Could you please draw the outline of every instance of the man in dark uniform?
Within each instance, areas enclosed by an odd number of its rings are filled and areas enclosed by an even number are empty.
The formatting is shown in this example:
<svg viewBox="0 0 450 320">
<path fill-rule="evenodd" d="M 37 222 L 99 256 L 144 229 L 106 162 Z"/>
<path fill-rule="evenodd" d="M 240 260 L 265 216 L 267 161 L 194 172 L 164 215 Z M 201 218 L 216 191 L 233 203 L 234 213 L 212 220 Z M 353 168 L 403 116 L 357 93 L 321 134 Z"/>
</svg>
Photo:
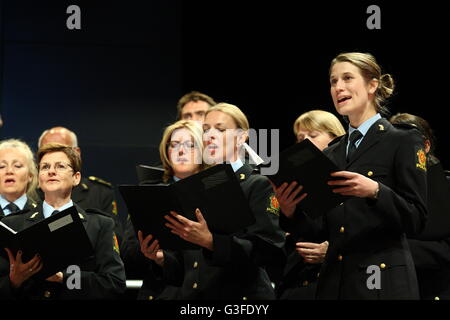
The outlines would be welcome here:
<svg viewBox="0 0 450 320">
<path fill-rule="evenodd" d="M 207 110 L 211 107 L 215 105 L 216 103 L 212 98 L 207 95 L 197 91 L 193 91 L 182 96 L 179 100 L 177 104 L 177 120 L 191 120 L 198 121 L 203 123 L 205 116 Z"/>
</svg>

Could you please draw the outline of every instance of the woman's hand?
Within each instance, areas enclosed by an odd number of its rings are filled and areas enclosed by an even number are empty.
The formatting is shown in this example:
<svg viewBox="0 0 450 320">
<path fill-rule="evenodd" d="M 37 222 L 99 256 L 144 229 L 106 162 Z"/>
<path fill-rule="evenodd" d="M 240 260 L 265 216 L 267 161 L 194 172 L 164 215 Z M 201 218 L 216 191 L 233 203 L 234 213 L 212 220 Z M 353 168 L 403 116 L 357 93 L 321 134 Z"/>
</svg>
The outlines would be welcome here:
<svg viewBox="0 0 450 320">
<path fill-rule="evenodd" d="M 156 238 L 149 246 L 149 242 L 153 239 L 153 235 L 148 235 L 144 240 L 142 231 L 138 230 L 138 238 L 140 245 L 140 249 L 144 256 L 154 261 L 159 265 L 162 266 L 164 265 L 164 254 L 162 250 L 160 248 L 158 240 Z"/>
<path fill-rule="evenodd" d="M 327 250 L 329 245 L 328 240 L 324 242 L 319 244 L 315 243 L 305 242 L 296 242 L 296 251 L 304 258 L 305 262 L 313 264 L 321 263 L 324 261 Z"/>
<path fill-rule="evenodd" d="M 304 199 L 307 195 L 307 193 L 303 193 L 300 197 L 297 198 L 298 194 L 302 191 L 303 187 L 302 185 L 296 186 L 299 184 L 295 181 L 291 182 L 290 184 L 286 183 L 281 184 L 278 188 L 270 181 L 276 197 L 280 205 L 281 212 L 288 218 L 293 218 L 294 213 L 296 209 L 297 204 Z"/>
<path fill-rule="evenodd" d="M 332 173 L 331 172 L 331 176 L 336 177 L 342 177 L 346 180 L 338 180 L 328 181 L 328 185 L 333 186 L 342 186 L 342 187 L 333 189 L 333 193 L 338 193 L 345 196 L 354 196 L 362 198 L 374 198 L 376 194 L 379 187 L 379 183 L 358 173 L 346 171 L 340 171 Z"/>
<path fill-rule="evenodd" d="M 15 258 L 10 249 L 6 248 L 5 249 L 7 252 L 9 260 L 10 266 L 10 271 L 9 276 L 11 285 L 15 288 L 19 288 L 23 283 L 41 270 L 43 265 L 41 262 L 41 258 L 36 254 L 31 260 L 26 263 L 22 263 L 22 252 L 20 249 L 17 253 Z"/>
<path fill-rule="evenodd" d="M 170 228 L 172 233 L 176 234 L 183 239 L 190 242 L 201 246 L 213 251 L 213 239 L 212 234 L 209 230 L 206 221 L 201 213 L 201 211 L 197 208 L 195 212 L 198 222 L 192 221 L 177 213 L 173 211 L 169 213 L 173 216 L 171 217 L 167 215 L 164 217 L 170 222 L 165 225 Z"/>
</svg>

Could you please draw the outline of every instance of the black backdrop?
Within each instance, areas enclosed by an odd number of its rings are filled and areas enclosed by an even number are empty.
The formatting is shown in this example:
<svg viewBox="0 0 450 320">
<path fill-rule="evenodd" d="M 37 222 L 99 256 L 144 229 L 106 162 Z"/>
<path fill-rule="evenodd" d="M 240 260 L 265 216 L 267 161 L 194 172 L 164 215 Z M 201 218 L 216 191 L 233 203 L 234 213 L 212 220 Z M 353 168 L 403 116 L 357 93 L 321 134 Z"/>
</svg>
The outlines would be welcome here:
<svg viewBox="0 0 450 320">
<path fill-rule="evenodd" d="M 182 94 L 191 90 L 203 91 L 216 99 L 238 105 L 248 115 L 252 128 L 280 128 L 280 149 L 294 143 L 292 124 L 298 115 L 314 107 L 335 112 L 329 93 L 328 69 L 331 58 L 343 51 L 372 52 L 387 72 L 392 74 L 397 84 L 395 96 L 391 100 L 391 111 L 415 113 L 429 120 L 438 138 L 437 153 L 446 168 L 450 168 L 447 146 L 449 139 L 446 129 L 450 113 L 447 98 L 447 78 L 449 73 L 447 41 L 447 13 L 438 2 L 419 5 L 411 3 L 399 5 L 362 1 L 328 2 L 220 1 L 131 1 L 126 2 L 98 1 L 24 1 L 2 0 L 1 5 L 1 45 L 0 50 L 1 90 L 0 111 L 5 122 L 1 134 L 2 138 L 19 137 L 35 148 L 39 134 L 45 129 L 57 125 L 67 126 L 78 134 L 83 157 L 85 174 L 99 176 L 116 184 L 136 182 L 134 165 L 138 163 L 155 163 L 158 159 L 157 148 L 163 127 L 175 119 L 175 103 Z M 66 7 L 75 3 L 81 7 L 81 30 L 66 29 Z M 381 7 L 381 30 L 370 30 L 366 27 L 367 7 L 375 3 Z"/>
</svg>

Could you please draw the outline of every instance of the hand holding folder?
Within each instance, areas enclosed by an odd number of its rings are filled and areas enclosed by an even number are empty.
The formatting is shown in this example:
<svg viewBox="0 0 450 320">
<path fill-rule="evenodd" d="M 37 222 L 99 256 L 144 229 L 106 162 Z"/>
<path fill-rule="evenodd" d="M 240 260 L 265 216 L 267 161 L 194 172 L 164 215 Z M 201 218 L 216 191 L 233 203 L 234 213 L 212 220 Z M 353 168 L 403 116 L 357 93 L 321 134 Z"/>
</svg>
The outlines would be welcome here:
<svg viewBox="0 0 450 320">
<path fill-rule="evenodd" d="M 23 252 L 22 259 L 24 263 L 30 260 L 37 254 L 40 255 L 43 266 L 41 271 L 33 276 L 40 279 L 45 279 L 63 270 L 70 265 L 79 265 L 88 258 L 94 254 L 94 251 L 77 210 L 75 206 L 73 206 L 16 233 L 4 223 L 0 222 L 0 246 L 3 248 L 9 248 L 15 257 L 18 250 Z"/>
<path fill-rule="evenodd" d="M 281 186 L 284 182 L 290 183 L 294 181 L 303 186 L 303 192 L 309 194 L 297 204 L 307 215 L 313 218 L 320 216 L 349 198 L 332 192 L 332 187 L 327 184 L 329 180 L 337 180 L 329 175 L 333 172 L 339 171 L 339 169 L 332 161 L 309 140 L 305 140 L 292 146 L 280 153 L 279 169 L 277 173 L 268 177 L 277 187 Z"/>
</svg>

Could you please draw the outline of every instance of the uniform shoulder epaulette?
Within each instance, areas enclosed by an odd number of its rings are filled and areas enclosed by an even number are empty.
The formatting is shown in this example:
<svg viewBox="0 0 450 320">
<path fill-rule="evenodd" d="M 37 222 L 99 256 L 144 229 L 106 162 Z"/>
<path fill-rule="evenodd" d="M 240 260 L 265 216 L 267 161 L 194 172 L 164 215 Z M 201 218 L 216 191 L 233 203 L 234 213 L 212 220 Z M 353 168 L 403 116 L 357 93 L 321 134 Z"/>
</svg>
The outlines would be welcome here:
<svg viewBox="0 0 450 320">
<path fill-rule="evenodd" d="M 88 179 L 91 181 L 97 182 L 103 185 L 110 187 L 112 187 L 112 184 L 111 183 L 97 177 L 93 176 L 89 176 Z"/>
<path fill-rule="evenodd" d="M 340 141 L 345 135 L 344 135 L 337 137 L 332 140 L 328 145 L 329 146 L 330 146 Z"/>
<path fill-rule="evenodd" d="M 106 212 L 103 211 L 95 208 L 89 208 L 85 209 L 85 212 L 89 214 L 97 214 L 102 215 L 107 217 L 112 218 L 111 215 Z"/>
<path fill-rule="evenodd" d="M 408 130 L 413 129 L 418 129 L 416 125 L 411 123 L 393 123 L 392 125 L 397 128 L 400 129 L 404 129 Z"/>
</svg>

